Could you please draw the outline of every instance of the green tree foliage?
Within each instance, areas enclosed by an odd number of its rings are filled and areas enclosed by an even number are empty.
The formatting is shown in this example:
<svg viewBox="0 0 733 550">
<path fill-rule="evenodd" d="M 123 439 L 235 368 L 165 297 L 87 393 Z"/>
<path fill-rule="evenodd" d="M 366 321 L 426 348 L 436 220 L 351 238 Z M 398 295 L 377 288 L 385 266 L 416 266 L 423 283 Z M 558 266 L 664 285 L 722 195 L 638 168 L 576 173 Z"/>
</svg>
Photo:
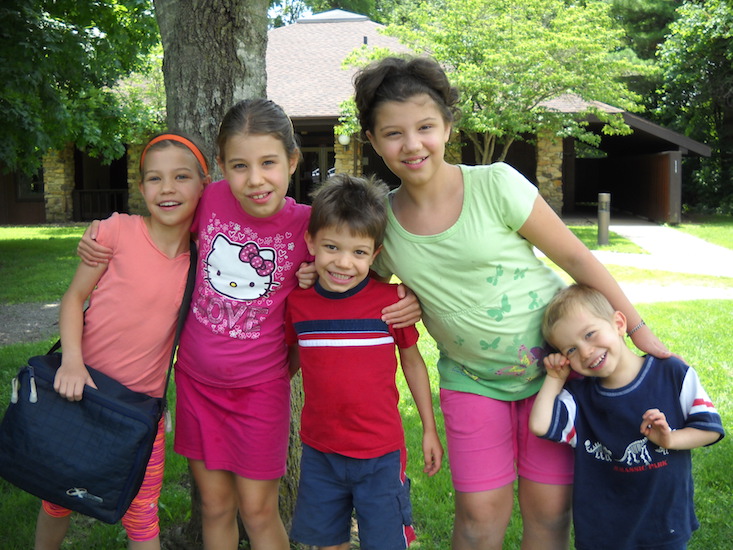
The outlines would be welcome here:
<svg viewBox="0 0 733 550">
<path fill-rule="evenodd" d="M 624 41 L 630 52 L 656 67 L 656 52 L 659 45 L 664 40 L 669 28 L 669 24 L 676 18 L 676 8 L 682 4 L 682 0 L 608 0 L 611 4 L 611 14 L 614 19 L 625 31 Z M 661 84 L 661 74 L 659 70 L 647 75 L 632 75 L 627 80 L 628 87 L 642 96 L 642 100 L 647 112 L 653 118 L 658 105 L 656 91 Z"/>
<path fill-rule="evenodd" d="M 272 0 L 270 4 L 271 20 L 271 26 L 278 27 L 293 23 L 310 11 L 310 13 L 319 13 L 335 9 L 339 9 L 367 16 L 374 21 L 381 22 L 376 6 L 381 0 Z M 399 0 L 388 0 L 393 3 Z"/>
<path fill-rule="evenodd" d="M 658 114 L 671 125 L 684 134 L 708 144 L 713 148 L 713 157 L 697 173 L 694 188 L 685 190 L 686 200 L 692 203 L 712 206 L 719 210 L 730 212 L 733 208 L 733 7 L 726 0 L 707 0 L 685 3 L 678 11 L 679 18 L 670 25 L 670 33 L 660 48 L 658 59 L 663 72 L 663 84 Z"/>
<path fill-rule="evenodd" d="M 566 115 L 543 108 L 543 102 L 565 94 L 574 94 L 588 101 L 601 101 L 629 111 L 638 111 L 640 98 L 628 89 L 622 79 L 632 74 L 647 73 L 649 68 L 636 62 L 635 58 L 617 54 L 623 47 L 623 33 L 613 22 L 608 1 L 588 1 L 580 5 L 568 4 L 561 0 L 443 0 L 421 4 L 413 13 L 409 23 L 389 26 L 387 30 L 416 51 L 429 53 L 445 66 L 462 93 L 461 116 L 458 126 L 474 146 L 477 162 L 487 163 L 504 158 L 509 147 L 514 141 L 547 129 L 559 135 L 573 135 L 592 144 L 599 138 L 585 131 L 581 119 L 591 112 L 606 122 L 605 131 L 609 133 L 629 132 L 628 128 L 619 118 L 597 110 L 591 110 L 580 117 Z"/>
<path fill-rule="evenodd" d="M 310 6 L 313 13 L 317 13 L 334 9 L 339 9 L 372 17 L 375 12 L 375 0 L 307 0 L 307 4 Z"/>
<path fill-rule="evenodd" d="M 395 23 L 404 23 L 410 19 L 412 13 L 416 10 L 423 0 L 272 0 L 270 5 L 272 17 L 271 26 L 278 27 L 293 23 L 308 12 L 317 13 L 334 9 L 339 9 L 367 16 L 373 21 L 384 24 Z M 443 0 L 430 0 L 434 4 L 438 4 Z"/>
<path fill-rule="evenodd" d="M 70 141 L 94 155 L 99 155 L 109 160 L 118 157 L 124 152 L 120 140 L 123 130 L 119 120 L 120 105 L 110 89 L 119 79 L 142 67 L 141 53 L 145 54 L 157 40 L 157 28 L 148 0 L 111 0 L 94 2 L 71 0 L 5 0 L 0 8 L 0 121 L 4 134 L 0 144 L 0 163 L 4 170 L 19 170 L 31 173 L 39 166 L 42 154 L 50 148 L 60 148 Z"/>
<path fill-rule="evenodd" d="M 125 143 L 144 143 L 154 134 L 164 131 L 166 127 L 166 98 L 162 68 L 163 54 L 162 46 L 158 43 L 144 60 L 144 65 L 138 70 L 118 81 L 112 90 L 120 109 L 119 120 Z"/>
<path fill-rule="evenodd" d="M 675 19 L 675 10 L 682 4 L 682 0 L 611 0 L 611 14 L 621 25 L 626 31 L 625 41 L 638 56 L 643 59 L 651 59 L 655 57 L 657 46 L 663 42 L 668 31 L 669 24 Z"/>
<path fill-rule="evenodd" d="M 301 17 L 308 13 L 309 7 L 307 3 L 303 0 L 271 0 L 269 8 L 269 25 L 272 27 L 280 27 L 294 23 Z"/>
</svg>

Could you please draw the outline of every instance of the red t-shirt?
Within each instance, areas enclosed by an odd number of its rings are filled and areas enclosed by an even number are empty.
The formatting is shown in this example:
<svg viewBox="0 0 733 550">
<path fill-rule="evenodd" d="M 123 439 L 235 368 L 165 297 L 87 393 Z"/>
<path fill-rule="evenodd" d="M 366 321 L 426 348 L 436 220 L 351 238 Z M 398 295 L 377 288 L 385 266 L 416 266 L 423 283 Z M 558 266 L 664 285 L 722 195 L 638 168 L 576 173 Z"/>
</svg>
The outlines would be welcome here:
<svg viewBox="0 0 733 550">
<path fill-rule="evenodd" d="M 305 397 L 301 426 L 301 437 L 304 443 L 322 452 L 339 454 L 355 458 L 374 458 L 402 448 L 404 444 L 404 434 L 398 407 L 399 395 L 395 381 L 397 362 L 395 346 L 404 349 L 417 344 L 418 333 L 415 327 L 395 329 L 381 321 L 381 309 L 398 301 L 396 286 L 368 279 L 346 293 L 329 292 L 317 284 L 308 290 L 298 289 L 289 295 L 286 319 L 286 340 L 289 345 L 298 344 Z"/>
</svg>

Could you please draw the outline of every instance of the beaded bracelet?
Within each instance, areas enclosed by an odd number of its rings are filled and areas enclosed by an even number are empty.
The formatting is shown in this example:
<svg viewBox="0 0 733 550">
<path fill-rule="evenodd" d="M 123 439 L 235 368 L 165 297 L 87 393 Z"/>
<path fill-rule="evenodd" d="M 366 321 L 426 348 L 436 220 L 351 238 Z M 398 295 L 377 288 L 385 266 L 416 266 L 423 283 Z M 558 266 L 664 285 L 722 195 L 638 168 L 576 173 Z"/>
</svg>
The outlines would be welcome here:
<svg viewBox="0 0 733 550">
<path fill-rule="evenodd" d="M 631 336 L 640 329 L 647 324 L 642 320 L 637 324 L 637 325 L 627 332 L 627 334 L 629 337 Z"/>
</svg>

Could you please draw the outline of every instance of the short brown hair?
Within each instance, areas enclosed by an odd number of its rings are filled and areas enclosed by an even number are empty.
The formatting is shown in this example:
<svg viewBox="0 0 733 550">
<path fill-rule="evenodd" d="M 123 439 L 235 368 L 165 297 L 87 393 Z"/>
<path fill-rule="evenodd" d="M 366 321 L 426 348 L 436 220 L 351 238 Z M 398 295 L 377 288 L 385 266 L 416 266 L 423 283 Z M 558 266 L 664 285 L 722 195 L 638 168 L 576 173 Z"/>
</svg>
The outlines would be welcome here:
<svg viewBox="0 0 733 550">
<path fill-rule="evenodd" d="M 591 287 L 580 284 L 574 284 L 560 290 L 552 299 L 545 310 L 542 326 L 542 333 L 545 340 L 552 345 L 554 345 L 551 340 L 552 332 L 557 323 L 570 312 L 580 308 L 584 308 L 598 318 L 613 321 L 615 310 L 605 296 L 599 291 Z"/>
<path fill-rule="evenodd" d="M 375 178 L 363 178 L 351 176 L 347 174 L 336 174 L 324 182 L 311 193 L 313 200 L 308 232 L 314 237 L 319 230 L 326 228 L 348 228 L 353 234 L 373 238 L 377 247 L 381 246 L 386 228 L 387 216 L 386 194 L 390 190 L 384 182 Z"/>
</svg>

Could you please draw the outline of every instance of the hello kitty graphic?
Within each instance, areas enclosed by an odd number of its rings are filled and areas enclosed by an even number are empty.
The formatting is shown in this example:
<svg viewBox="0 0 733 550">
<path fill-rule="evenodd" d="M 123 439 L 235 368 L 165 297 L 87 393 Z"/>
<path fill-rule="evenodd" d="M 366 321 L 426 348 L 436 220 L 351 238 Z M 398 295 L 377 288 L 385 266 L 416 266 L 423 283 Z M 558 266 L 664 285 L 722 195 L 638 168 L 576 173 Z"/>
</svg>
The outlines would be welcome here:
<svg viewBox="0 0 733 550">
<path fill-rule="evenodd" d="M 276 266 L 275 262 L 276 256 L 275 250 L 270 248 L 260 248 L 255 242 L 249 241 L 242 245 L 231 241 L 225 236 L 217 233 L 210 251 L 206 259 L 206 266 L 207 278 L 212 288 L 220 294 L 237 301 L 250 301 L 266 296 L 273 287 L 273 276 Z"/>
</svg>

